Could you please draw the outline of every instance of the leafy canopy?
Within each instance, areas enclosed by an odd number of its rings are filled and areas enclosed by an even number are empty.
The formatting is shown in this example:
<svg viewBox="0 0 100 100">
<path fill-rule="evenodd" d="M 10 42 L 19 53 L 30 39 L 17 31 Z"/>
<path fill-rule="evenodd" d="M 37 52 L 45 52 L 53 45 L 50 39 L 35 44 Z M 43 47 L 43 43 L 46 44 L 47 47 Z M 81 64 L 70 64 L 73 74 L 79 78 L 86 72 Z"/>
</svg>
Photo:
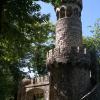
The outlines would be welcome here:
<svg viewBox="0 0 100 100">
<path fill-rule="evenodd" d="M 44 48 L 43 50 L 41 47 L 43 44 L 46 49 L 45 42 L 52 38 L 49 37 L 49 33 L 51 32 L 52 34 L 52 25 L 49 21 L 49 15 L 45 15 L 40 13 L 40 11 L 41 7 L 35 2 L 32 1 L 34 0 L 3 0 L 5 1 L 1 1 L 0 18 L 0 28 L 1 26 L 0 33 L 0 100 L 8 100 L 11 98 L 15 98 L 16 100 L 18 85 L 19 81 L 21 80 L 24 75 L 24 73 L 19 69 L 23 67 L 23 64 L 19 61 L 28 54 L 31 53 L 29 54 L 33 55 L 34 59 L 36 58 L 35 55 L 36 50 L 35 48 L 39 47 L 38 53 L 40 56 L 38 57 L 41 57 L 40 52 L 43 52 Z M 43 60 L 41 60 L 41 61 L 44 67 L 44 54 L 42 54 L 43 56 L 42 55 Z M 33 62 L 38 64 L 37 60 Z M 34 65 L 32 62 L 33 66 L 31 67 L 34 67 Z M 39 69 L 40 70 L 43 68 Z M 36 66 L 37 68 L 37 65 Z"/>
<path fill-rule="evenodd" d="M 84 36 L 83 41 L 87 46 L 89 48 L 93 47 L 97 50 L 96 51 L 98 57 L 99 63 L 100 61 L 100 18 L 99 18 L 94 25 L 95 26 L 90 26 L 92 34 L 94 35 L 90 37 L 85 37 Z"/>
</svg>

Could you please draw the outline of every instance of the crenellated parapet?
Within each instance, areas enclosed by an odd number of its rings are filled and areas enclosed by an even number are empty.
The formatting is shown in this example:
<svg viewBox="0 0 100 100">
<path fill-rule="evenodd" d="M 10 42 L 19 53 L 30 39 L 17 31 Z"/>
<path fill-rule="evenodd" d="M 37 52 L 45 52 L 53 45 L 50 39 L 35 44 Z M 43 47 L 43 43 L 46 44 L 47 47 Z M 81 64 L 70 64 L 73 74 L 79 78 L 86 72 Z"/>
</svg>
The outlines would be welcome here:
<svg viewBox="0 0 100 100">
<path fill-rule="evenodd" d="M 39 97 L 40 96 L 41 98 L 41 95 L 45 97 L 43 98 L 46 100 L 49 98 L 49 86 L 50 88 L 49 84 L 50 86 L 49 81 L 49 75 L 45 75 L 43 76 L 39 76 L 32 79 L 33 78 L 29 79 L 31 78 L 24 78 L 19 86 L 18 94 L 17 99 L 18 100 L 34 100 L 34 97 Z"/>
<path fill-rule="evenodd" d="M 61 48 L 59 48 L 61 47 L 52 49 L 48 52 L 47 53 L 47 62 L 46 60 L 47 65 L 49 65 L 55 63 L 55 62 L 60 63 L 67 63 L 72 62 L 75 66 L 75 63 L 85 63 L 90 64 L 90 59 L 89 50 L 85 49 L 87 48 L 83 46 L 84 47 L 78 47 L 80 46 L 76 47 L 72 47 L 68 48 L 69 47 Z"/>
<path fill-rule="evenodd" d="M 35 77 L 32 79 L 33 78 L 29 79 L 25 78 L 23 79 L 21 84 L 23 85 L 21 86 L 26 86 L 31 85 L 35 86 L 39 85 L 48 84 L 49 82 L 49 75 L 46 75 L 42 76 Z"/>
<path fill-rule="evenodd" d="M 48 83 L 49 83 L 49 75 L 43 75 L 45 76 L 41 76 L 33 78 L 33 84 L 35 85 L 44 84 L 45 82 L 45 84 Z"/>
</svg>

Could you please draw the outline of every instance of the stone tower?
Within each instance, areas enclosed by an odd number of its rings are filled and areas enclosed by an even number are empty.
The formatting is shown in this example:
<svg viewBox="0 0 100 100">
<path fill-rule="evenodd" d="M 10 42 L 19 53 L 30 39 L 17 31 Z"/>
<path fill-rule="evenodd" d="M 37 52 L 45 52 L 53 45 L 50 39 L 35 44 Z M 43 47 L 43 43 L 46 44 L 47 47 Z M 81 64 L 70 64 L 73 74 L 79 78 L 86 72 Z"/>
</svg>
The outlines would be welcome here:
<svg viewBox="0 0 100 100">
<path fill-rule="evenodd" d="M 17 100 L 64 100 L 100 100 L 100 83 L 97 83 L 96 80 L 97 69 L 96 64 L 96 54 L 93 52 L 95 51 L 87 50 L 85 46 L 85 45 L 82 44 L 82 27 L 81 18 L 82 4 L 82 0 L 62 0 L 61 5 L 62 6 L 57 7 L 56 10 L 57 19 L 56 30 L 56 35 L 55 48 L 51 50 L 47 53 L 47 59 L 46 61 L 47 67 L 50 73 L 49 76 L 43 76 L 37 77 L 33 79 L 26 79 L 22 80 L 21 84 L 19 87 L 18 96 Z"/>
<path fill-rule="evenodd" d="M 90 56 L 87 49 L 85 47 L 82 43 L 82 29 L 81 18 L 82 4 L 82 0 L 62 0 L 61 6 L 59 6 L 56 10 L 57 19 L 58 19 L 56 26 L 56 37 L 55 48 L 51 50 L 47 53 L 47 65 L 48 69 L 50 72 L 50 100 L 80 100 L 85 94 L 89 92 L 92 85 L 91 86 L 90 76 L 91 78 L 90 72 L 91 74 L 90 67 L 90 62 L 91 64 Z"/>
</svg>

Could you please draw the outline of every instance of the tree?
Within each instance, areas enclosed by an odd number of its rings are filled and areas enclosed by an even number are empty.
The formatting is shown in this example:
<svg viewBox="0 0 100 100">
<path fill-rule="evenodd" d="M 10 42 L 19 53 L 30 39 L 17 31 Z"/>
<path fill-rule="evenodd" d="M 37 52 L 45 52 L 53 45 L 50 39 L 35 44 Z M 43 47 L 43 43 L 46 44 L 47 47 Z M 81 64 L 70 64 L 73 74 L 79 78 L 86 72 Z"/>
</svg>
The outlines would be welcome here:
<svg viewBox="0 0 100 100">
<path fill-rule="evenodd" d="M 92 48 L 90 47 L 94 48 L 93 47 L 96 49 L 96 53 L 98 58 L 99 63 L 100 61 L 100 19 L 98 19 L 94 25 L 95 26 L 90 26 L 92 34 L 94 35 L 90 37 L 84 37 L 83 40 L 84 44 L 86 44 L 88 48 Z"/>
<path fill-rule="evenodd" d="M 31 0 L 3 0 L 5 1 L 1 2 L 2 4 L 0 12 L 0 19 L 1 17 L 0 24 L 1 28 L 0 33 L 0 76 L 3 76 L 1 77 L 0 78 L 0 99 L 3 100 L 8 100 L 11 98 L 15 99 L 16 100 L 17 89 L 18 83 L 22 78 L 24 74 L 24 73 L 20 71 L 20 68 L 23 67 L 20 63 L 21 58 L 23 58 L 26 54 L 31 53 L 35 50 L 36 46 L 39 48 L 42 45 L 49 39 L 49 33 L 52 32 L 52 24 L 50 24 L 49 19 L 49 15 L 41 15 L 40 11 L 41 7 L 35 2 L 34 2 Z M 42 37 L 44 38 L 41 38 Z"/>
<path fill-rule="evenodd" d="M 89 27 L 91 28 L 91 32 L 93 33 L 93 36 L 89 37 L 84 37 L 83 39 L 84 45 L 85 43 L 88 49 L 89 51 L 90 49 L 91 58 L 92 62 L 91 60 L 91 69 L 92 71 L 91 72 L 93 80 L 98 81 L 96 82 L 100 82 L 100 19 L 98 19 L 94 25 L 93 27 Z"/>
<path fill-rule="evenodd" d="M 60 5 L 62 0 L 41 0 L 41 1 L 53 4 L 54 7 L 56 7 Z M 68 1 L 69 1 L 70 0 L 68 0 Z"/>
</svg>

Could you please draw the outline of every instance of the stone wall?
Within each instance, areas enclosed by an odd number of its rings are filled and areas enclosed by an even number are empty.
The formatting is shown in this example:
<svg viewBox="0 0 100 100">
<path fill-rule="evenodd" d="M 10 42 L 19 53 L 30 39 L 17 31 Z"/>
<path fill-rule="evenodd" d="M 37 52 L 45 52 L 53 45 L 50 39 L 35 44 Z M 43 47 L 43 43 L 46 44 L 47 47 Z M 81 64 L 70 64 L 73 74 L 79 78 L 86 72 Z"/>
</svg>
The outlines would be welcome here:
<svg viewBox="0 0 100 100">
<path fill-rule="evenodd" d="M 44 100 L 49 100 L 50 87 L 49 82 L 49 76 L 47 75 L 43 76 L 42 76 L 31 79 L 26 79 L 28 78 L 23 79 L 19 87 L 18 95 L 17 100 L 34 100 L 34 97 L 37 96 L 38 97 L 43 96 Z"/>
<path fill-rule="evenodd" d="M 81 58 L 88 61 L 85 61 L 89 63 L 90 63 L 90 59 L 88 59 L 90 56 L 89 51 L 85 48 L 87 47 L 82 46 L 84 47 L 78 47 L 80 46 L 77 47 L 72 47 L 68 48 L 70 47 L 60 48 L 62 47 L 52 49 L 48 52 L 47 53 L 47 57 L 46 64 L 48 65 L 54 63 L 56 61 L 57 62 L 61 62 L 66 63 L 71 60 L 73 60 L 73 62 L 75 62 L 77 58 L 77 62 L 78 60 L 81 61 Z"/>
<path fill-rule="evenodd" d="M 57 58 L 58 56 L 57 57 L 56 55 L 55 60 L 53 60 L 51 59 L 55 56 L 52 56 L 49 54 L 51 58 L 48 59 L 47 64 L 48 67 L 50 72 L 51 72 L 51 76 L 50 80 L 51 78 L 50 84 L 51 82 L 51 87 L 50 89 L 52 92 L 50 96 L 55 98 L 53 99 L 49 99 L 52 100 L 80 100 L 85 94 L 89 92 L 91 86 L 90 73 L 90 57 L 88 53 L 88 51 L 86 54 L 86 49 L 82 49 L 78 47 L 77 49 L 73 48 L 72 49 L 68 55 L 67 53 L 68 58 L 62 58 L 62 56 L 59 56 L 61 58 Z"/>
<path fill-rule="evenodd" d="M 59 48 L 72 47 L 77 47 L 82 45 L 82 29 L 81 31 L 82 27 L 81 22 L 79 18 L 73 18 L 75 17 L 71 18 L 65 18 L 58 20 L 57 24 L 56 25 L 56 41 L 55 46 L 56 48 L 61 47 Z"/>
</svg>

